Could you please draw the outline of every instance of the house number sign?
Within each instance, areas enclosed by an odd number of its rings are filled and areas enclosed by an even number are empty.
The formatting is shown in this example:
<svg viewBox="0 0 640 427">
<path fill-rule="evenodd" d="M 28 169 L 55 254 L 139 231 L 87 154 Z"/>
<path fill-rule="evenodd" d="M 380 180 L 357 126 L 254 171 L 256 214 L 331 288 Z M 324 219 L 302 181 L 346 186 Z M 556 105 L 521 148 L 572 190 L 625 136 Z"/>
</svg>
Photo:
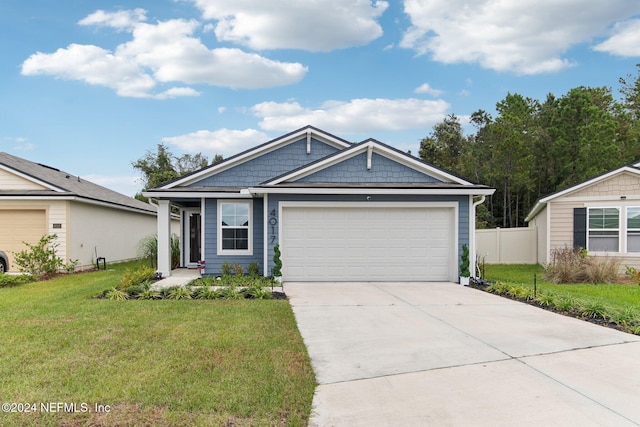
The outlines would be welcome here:
<svg viewBox="0 0 640 427">
<path fill-rule="evenodd" d="M 269 217 L 269 221 L 271 232 L 271 244 L 275 243 L 276 237 L 276 226 L 278 222 L 276 212 L 276 210 L 274 209 L 270 211 Z"/>
</svg>

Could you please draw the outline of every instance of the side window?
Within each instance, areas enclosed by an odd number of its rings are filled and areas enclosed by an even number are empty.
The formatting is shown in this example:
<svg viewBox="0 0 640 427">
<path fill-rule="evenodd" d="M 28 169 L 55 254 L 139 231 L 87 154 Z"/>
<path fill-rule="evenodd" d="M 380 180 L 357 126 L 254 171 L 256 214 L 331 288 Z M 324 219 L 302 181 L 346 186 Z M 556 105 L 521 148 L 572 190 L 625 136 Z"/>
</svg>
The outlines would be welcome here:
<svg viewBox="0 0 640 427">
<path fill-rule="evenodd" d="M 619 208 L 588 208 L 588 250 L 596 252 L 619 252 L 620 230 L 620 212 Z"/>
<path fill-rule="evenodd" d="M 640 207 L 627 207 L 627 252 L 640 252 Z"/>
</svg>

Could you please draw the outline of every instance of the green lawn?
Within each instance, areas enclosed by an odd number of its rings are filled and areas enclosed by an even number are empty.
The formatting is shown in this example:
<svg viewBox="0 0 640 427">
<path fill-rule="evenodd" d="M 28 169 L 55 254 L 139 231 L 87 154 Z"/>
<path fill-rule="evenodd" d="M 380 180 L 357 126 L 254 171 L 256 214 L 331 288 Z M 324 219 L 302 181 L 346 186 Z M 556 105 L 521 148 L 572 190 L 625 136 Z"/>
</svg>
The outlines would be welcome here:
<svg viewBox="0 0 640 427">
<path fill-rule="evenodd" d="M 579 284 L 555 284 L 544 280 L 544 269 L 539 265 L 486 265 L 485 278 L 490 281 L 506 284 L 513 284 L 516 288 L 502 287 L 497 287 L 497 293 L 509 293 L 522 299 L 534 300 L 533 295 L 534 273 L 537 279 L 537 292 L 535 301 L 544 305 L 561 307 L 558 311 L 566 311 L 586 317 L 600 317 L 626 331 L 640 334 L 640 285 L 632 283 Z M 591 315 L 594 311 L 601 312 L 597 316 Z"/>
<path fill-rule="evenodd" d="M 127 264 L 113 266 L 109 271 L 77 274 L 0 290 L 0 402 L 37 403 L 38 413 L 21 414 L 0 412 L 0 425 L 221 425 L 306 425 L 316 382 L 305 347 L 297 329 L 290 305 L 284 300 L 200 301 L 193 300 L 115 301 L 91 298 L 98 292 L 117 285 Z M 76 403 L 78 412 L 87 404 L 90 412 L 42 413 L 40 404 L 50 402 Z M 95 404 L 109 405 L 110 412 L 94 413 Z"/>
</svg>

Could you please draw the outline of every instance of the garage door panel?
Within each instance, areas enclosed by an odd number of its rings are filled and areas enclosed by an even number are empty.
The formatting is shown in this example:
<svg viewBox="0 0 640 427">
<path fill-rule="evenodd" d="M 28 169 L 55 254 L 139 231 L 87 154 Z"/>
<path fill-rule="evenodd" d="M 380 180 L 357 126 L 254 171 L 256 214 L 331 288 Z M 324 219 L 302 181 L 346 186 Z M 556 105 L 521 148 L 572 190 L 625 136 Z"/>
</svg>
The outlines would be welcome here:
<svg viewBox="0 0 640 427">
<path fill-rule="evenodd" d="M 0 210 L 0 250 L 4 251 L 10 259 L 10 270 L 16 270 L 17 266 L 13 262 L 14 257 L 13 253 L 27 249 L 23 242 L 27 242 L 31 244 L 36 244 L 42 236 L 46 234 L 46 211 L 38 209 L 8 209 L 6 210 Z"/>
<path fill-rule="evenodd" d="M 452 267 L 450 263 L 453 245 L 454 209 L 435 207 L 365 207 L 306 207 L 283 207 L 282 232 L 283 263 L 285 279 L 296 281 L 350 280 L 354 281 L 419 280 L 450 281 Z"/>
</svg>

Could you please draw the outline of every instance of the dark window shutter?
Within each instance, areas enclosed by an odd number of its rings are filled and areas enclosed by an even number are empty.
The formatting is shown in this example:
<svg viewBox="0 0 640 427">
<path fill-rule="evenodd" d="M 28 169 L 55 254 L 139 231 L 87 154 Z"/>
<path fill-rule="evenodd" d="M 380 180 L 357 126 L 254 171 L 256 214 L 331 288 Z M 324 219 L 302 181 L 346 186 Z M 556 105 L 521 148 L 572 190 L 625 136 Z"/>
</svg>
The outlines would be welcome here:
<svg viewBox="0 0 640 427">
<path fill-rule="evenodd" d="M 587 208 L 574 208 L 573 227 L 573 244 L 574 248 L 580 247 L 581 248 L 587 248 Z"/>
</svg>

